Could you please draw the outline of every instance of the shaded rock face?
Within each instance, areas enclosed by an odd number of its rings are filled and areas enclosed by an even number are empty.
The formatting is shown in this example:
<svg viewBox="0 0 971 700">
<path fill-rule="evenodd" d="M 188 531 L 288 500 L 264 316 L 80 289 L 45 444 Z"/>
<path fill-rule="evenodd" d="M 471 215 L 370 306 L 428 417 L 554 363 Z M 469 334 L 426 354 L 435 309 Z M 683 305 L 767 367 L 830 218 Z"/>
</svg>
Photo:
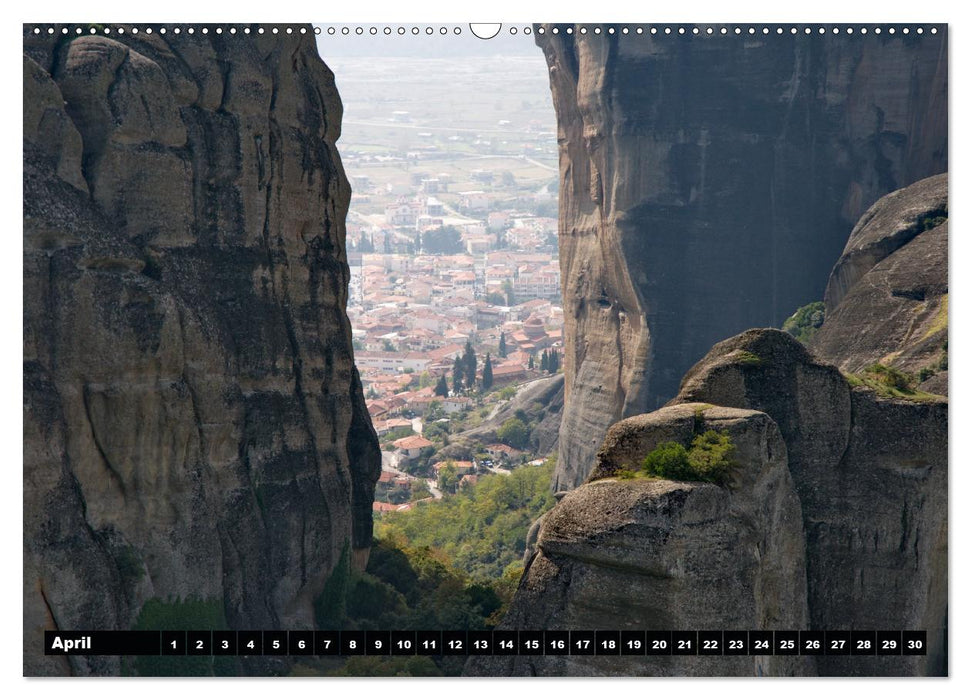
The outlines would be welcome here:
<svg viewBox="0 0 971 700">
<path fill-rule="evenodd" d="M 560 144 L 560 256 L 564 298 L 566 399 L 554 489 L 573 488 L 585 480 L 607 428 L 621 418 L 653 410 L 676 394 L 681 375 L 716 342 L 750 327 L 779 326 L 794 309 L 822 297 L 824 282 L 855 221 L 879 196 L 947 169 L 947 76 L 946 31 L 918 36 L 779 35 L 738 37 L 676 35 L 568 34 L 562 25 L 558 34 L 536 34 L 548 62 Z"/>
<path fill-rule="evenodd" d="M 867 388 L 852 388 L 834 367 L 818 363 L 798 341 L 775 329 L 752 330 L 718 344 L 686 375 L 679 395 L 671 403 L 703 402 L 765 412 L 776 422 L 788 449 L 789 466 L 804 517 L 810 629 L 922 629 L 928 632 L 927 657 L 820 657 L 818 664 L 821 675 L 937 675 L 946 673 L 948 408 L 946 400 L 913 401 L 883 398 Z"/>
<path fill-rule="evenodd" d="M 568 493 L 542 521 L 535 554 L 530 560 L 514 601 L 501 627 L 512 629 L 805 629 L 808 622 L 803 536 L 799 504 L 787 466 L 786 447 L 774 422 L 764 413 L 686 403 L 622 421 L 611 428 L 602 455 L 620 464 L 639 460 L 663 441 L 689 442 L 697 430 L 727 431 L 736 447 L 737 468 L 732 490 L 706 484 L 647 479 L 594 481 Z M 809 657 L 755 656 L 586 657 L 580 656 L 496 657 L 473 657 L 465 671 L 474 675 L 812 675 L 815 662 Z"/>
<path fill-rule="evenodd" d="M 203 598 L 215 604 L 231 628 L 305 628 L 313 625 L 313 602 L 345 550 L 362 563 L 371 537 L 371 503 L 381 458 L 353 363 L 350 328 L 345 312 L 348 271 L 344 248 L 344 223 L 350 192 L 336 149 L 342 110 L 332 74 L 317 55 L 312 36 L 174 35 L 24 36 L 24 668 L 26 674 L 118 674 L 117 657 L 42 657 L 42 629 L 130 628 L 146 599 Z"/>
<path fill-rule="evenodd" d="M 849 372 L 857 372 L 874 363 L 879 363 L 915 374 L 932 372 L 919 387 L 932 393 L 947 395 L 946 344 L 948 333 L 948 177 L 943 174 L 926 179 L 883 197 L 866 212 L 854 229 L 830 276 L 825 295 L 826 321 L 810 342 L 815 354 Z"/>
</svg>

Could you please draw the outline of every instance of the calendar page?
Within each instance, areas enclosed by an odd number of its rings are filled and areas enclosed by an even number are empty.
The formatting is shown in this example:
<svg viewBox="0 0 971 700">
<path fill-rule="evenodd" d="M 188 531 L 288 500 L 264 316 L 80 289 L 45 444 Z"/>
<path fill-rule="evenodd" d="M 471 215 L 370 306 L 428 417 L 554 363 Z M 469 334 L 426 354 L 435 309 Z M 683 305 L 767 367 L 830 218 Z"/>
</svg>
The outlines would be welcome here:
<svg viewBox="0 0 971 700">
<path fill-rule="evenodd" d="M 320 23 L 297 24 L 23 24 L 23 676 L 850 677 L 948 676 L 948 25 L 941 23 Z"/>
</svg>

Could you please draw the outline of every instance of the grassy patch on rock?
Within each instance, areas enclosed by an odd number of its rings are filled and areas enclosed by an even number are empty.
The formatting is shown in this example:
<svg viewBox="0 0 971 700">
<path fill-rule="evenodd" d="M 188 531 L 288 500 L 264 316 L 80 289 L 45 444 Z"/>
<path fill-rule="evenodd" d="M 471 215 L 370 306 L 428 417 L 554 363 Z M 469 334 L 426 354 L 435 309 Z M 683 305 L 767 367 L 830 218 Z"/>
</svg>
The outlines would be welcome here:
<svg viewBox="0 0 971 700">
<path fill-rule="evenodd" d="M 744 350 L 739 350 L 730 354 L 731 359 L 736 363 L 748 366 L 760 366 L 765 363 L 762 358 L 752 352 Z"/>
<path fill-rule="evenodd" d="M 940 305 L 930 326 L 921 339 L 924 340 L 943 330 L 947 329 L 948 325 L 949 297 L 946 293 L 941 298 Z"/>
<path fill-rule="evenodd" d="M 879 363 L 875 363 L 867 367 L 858 374 L 844 373 L 844 376 L 851 386 L 867 388 L 886 398 L 894 398 L 920 402 L 942 400 L 941 396 L 921 391 L 915 387 L 922 380 L 917 376 Z"/>
</svg>

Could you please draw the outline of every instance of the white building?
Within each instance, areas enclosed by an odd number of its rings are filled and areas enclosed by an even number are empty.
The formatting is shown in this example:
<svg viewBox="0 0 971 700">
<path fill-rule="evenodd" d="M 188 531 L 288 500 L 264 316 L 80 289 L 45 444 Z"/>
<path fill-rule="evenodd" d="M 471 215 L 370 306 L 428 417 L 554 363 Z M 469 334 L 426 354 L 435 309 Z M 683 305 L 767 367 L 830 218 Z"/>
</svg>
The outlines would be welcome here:
<svg viewBox="0 0 971 700">
<path fill-rule="evenodd" d="M 394 226 L 415 226 L 417 219 L 421 212 L 420 206 L 400 196 L 393 204 L 388 205 L 385 209 L 385 219 L 388 224 Z"/>
<path fill-rule="evenodd" d="M 435 197 L 428 197 L 425 202 L 424 207 L 424 215 L 431 217 L 441 217 L 445 215 L 445 208 L 443 203 Z"/>
<path fill-rule="evenodd" d="M 488 195 L 482 191 L 466 191 L 459 193 L 461 197 L 461 206 L 468 210 L 477 211 L 488 210 L 490 203 Z"/>
</svg>

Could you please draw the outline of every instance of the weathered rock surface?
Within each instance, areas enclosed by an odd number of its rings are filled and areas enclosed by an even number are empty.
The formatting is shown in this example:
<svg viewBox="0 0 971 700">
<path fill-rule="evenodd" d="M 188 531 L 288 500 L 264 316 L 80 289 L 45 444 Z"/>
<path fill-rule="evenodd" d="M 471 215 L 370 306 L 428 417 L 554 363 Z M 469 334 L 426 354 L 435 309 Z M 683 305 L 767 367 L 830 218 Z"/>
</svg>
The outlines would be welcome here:
<svg viewBox="0 0 971 700">
<path fill-rule="evenodd" d="M 566 402 L 554 489 L 573 488 L 585 480 L 607 427 L 623 418 L 653 410 L 676 394 L 681 376 L 716 342 L 750 327 L 779 326 L 794 309 L 822 297 L 825 280 L 857 219 L 879 196 L 947 169 L 947 30 L 911 36 L 810 34 L 725 37 L 719 33 L 681 36 L 566 32 L 562 25 L 559 32 L 535 35 L 547 58 L 560 141 L 560 257 L 564 290 Z"/>
<path fill-rule="evenodd" d="M 371 541 L 371 500 L 381 461 L 352 358 L 350 327 L 345 312 L 348 275 L 343 228 L 350 192 L 336 149 L 342 110 L 331 73 L 318 56 L 312 35 L 176 35 L 24 36 L 24 670 L 27 675 L 119 673 L 117 657 L 43 657 L 40 644 L 42 629 L 130 628 L 146 599 L 204 598 L 212 602 L 231 628 L 305 628 L 313 625 L 313 602 L 346 548 L 360 563 Z"/>
<path fill-rule="evenodd" d="M 849 676 L 943 675 L 947 673 L 947 399 L 914 401 L 884 398 L 868 388 L 853 388 L 835 367 L 819 363 L 798 341 L 780 330 L 759 328 L 719 343 L 686 375 L 679 395 L 664 409 L 619 421 L 607 433 L 588 483 L 571 491 L 540 521 L 525 572 L 503 627 L 515 629 L 740 629 L 905 630 L 927 630 L 928 656 L 820 656 L 809 666 L 761 664 L 761 660 L 689 658 L 532 657 L 476 659 L 466 669 L 470 674 L 683 675 L 811 674 Z M 689 442 L 693 433 L 710 428 L 730 433 L 741 468 L 730 491 L 708 484 L 612 478 L 619 470 L 635 467 L 662 441 Z"/>
<path fill-rule="evenodd" d="M 811 341 L 811 347 L 818 356 L 849 372 L 857 372 L 875 362 L 914 374 L 934 372 L 925 379 L 921 388 L 932 393 L 947 394 L 946 342 L 948 333 L 948 177 L 942 174 L 921 181 L 884 197 L 871 207 L 856 226 L 830 276 L 825 295 L 826 321 Z"/>
<path fill-rule="evenodd" d="M 613 426 L 602 456 L 621 464 L 669 440 L 689 442 L 697 430 L 727 431 L 735 445 L 738 467 L 731 490 L 708 484 L 646 479 L 593 481 L 567 494 L 542 521 L 535 555 L 531 558 L 511 608 L 501 626 L 507 629 L 804 629 L 808 623 L 804 561 L 805 552 L 799 504 L 787 466 L 786 447 L 774 422 L 762 412 L 687 404 L 628 419 Z M 737 657 L 685 656 L 653 657 L 499 656 L 472 658 L 465 671 L 474 675 L 812 675 L 815 661 L 808 657 L 756 656 Z"/>
<path fill-rule="evenodd" d="M 834 367 L 818 363 L 802 345 L 786 333 L 772 329 L 752 330 L 718 344 L 687 374 L 675 403 L 702 402 L 760 411 L 772 416 L 787 444 L 790 469 L 804 518 L 810 623 L 812 629 L 922 629 L 928 632 L 927 657 L 820 657 L 818 667 L 823 675 L 938 675 L 946 672 L 948 407 L 946 399 L 921 401 L 885 398 L 866 388 L 852 388 Z"/>
</svg>

